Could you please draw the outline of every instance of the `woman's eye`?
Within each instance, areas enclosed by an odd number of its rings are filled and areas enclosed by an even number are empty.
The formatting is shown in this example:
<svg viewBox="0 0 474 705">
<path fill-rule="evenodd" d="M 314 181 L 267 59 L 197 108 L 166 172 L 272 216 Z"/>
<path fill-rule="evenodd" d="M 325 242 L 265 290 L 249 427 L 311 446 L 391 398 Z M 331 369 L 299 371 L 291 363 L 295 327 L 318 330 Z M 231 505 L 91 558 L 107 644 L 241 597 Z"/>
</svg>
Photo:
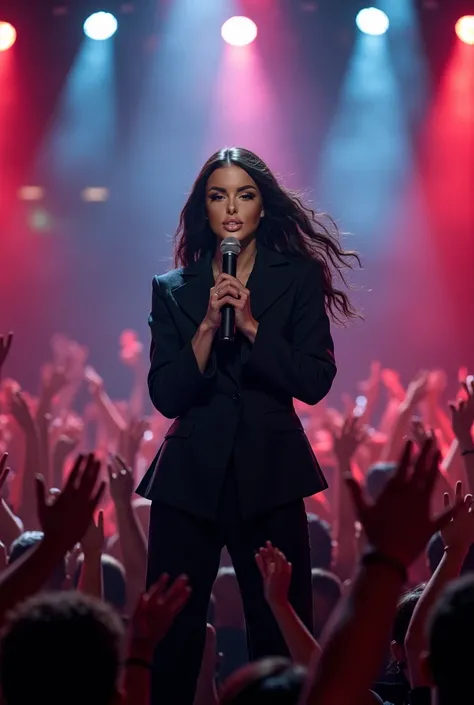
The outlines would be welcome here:
<svg viewBox="0 0 474 705">
<path fill-rule="evenodd" d="M 240 198 L 244 200 L 252 200 L 255 198 L 255 194 L 251 192 L 247 192 L 249 193 L 244 193 L 240 194 Z M 223 199 L 225 195 L 217 193 L 212 193 L 214 194 L 210 194 L 210 200 L 213 201 L 219 201 Z"/>
</svg>

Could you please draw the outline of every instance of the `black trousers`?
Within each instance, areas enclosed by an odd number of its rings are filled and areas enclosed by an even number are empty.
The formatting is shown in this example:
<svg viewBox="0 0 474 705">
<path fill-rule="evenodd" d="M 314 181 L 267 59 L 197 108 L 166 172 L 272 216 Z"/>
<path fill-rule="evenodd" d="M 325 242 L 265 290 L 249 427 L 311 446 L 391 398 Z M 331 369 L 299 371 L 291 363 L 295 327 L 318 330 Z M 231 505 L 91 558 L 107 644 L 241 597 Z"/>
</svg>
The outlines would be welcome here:
<svg viewBox="0 0 474 705">
<path fill-rule="evenodd" d="M 269 540 L 283 552 L 293 566 L 290 600 L 294 608 L 307 627 L 312 631 L 312 605 L 310 551 L 306 514 L 303 499 L 290 503 L 250 521 L 244 521 L 240 514 L 236 479 L 232 465 L 227 474 L 216 521 L 205 520 L 157 502 L 152 502 L 149 535 L 147 585 L 152 585 L 164 571 L 174 578 L 182 574 L 188 575 L 192 589 L 190 600 L 166 637 L 156 650 L 152 676 L 152 705 L 192 705 L 204 647 L 206 620 L 210 596 L 219 565 L 221 549 L 226 545 L 232 560 L 242 595 L 245 614 L 250 658 L 253 660 L 273 655 L 288 655 L 286 645 L 264 597 L 261 577 L 255 563 L 255 552 Z"/>
</svg>

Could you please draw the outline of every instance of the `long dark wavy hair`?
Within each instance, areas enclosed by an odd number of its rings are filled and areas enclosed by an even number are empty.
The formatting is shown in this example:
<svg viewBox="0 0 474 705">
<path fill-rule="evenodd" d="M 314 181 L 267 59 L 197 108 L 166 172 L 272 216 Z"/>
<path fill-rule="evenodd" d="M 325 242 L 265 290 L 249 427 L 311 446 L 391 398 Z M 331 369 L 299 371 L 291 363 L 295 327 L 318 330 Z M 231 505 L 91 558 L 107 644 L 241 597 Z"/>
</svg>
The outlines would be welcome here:
<svg viewBox="0 0 474 705">
<path fill-rule="evenodd" d="M 327 310 L 334 321 L 341 323 L 359 316 L 345 291 L 337 287 L 335 282 L 339 279 L 344 289 L 349 287 L 346 277 L 346 271 L 362 264 L 356 252 L 343 250 L 340 240 L 340 232 L 335 222 L 327 215 L 313 210 L 303 203 L 299 194 L 283 187 L 263 161 L 253 153 L 240 147 L 229 147 L 213 154 L 204 165 L 194 184 L 190 195 L 182 211 L 178 227 L 174 236 L 175 252 L 175 267 L 187 266 L 209 252 L 214 252 L 216 247 L 216 236 L 212 231 L 206 218 L 206 185 L 211 174 L 218 168 L 231 165 L 239 166 L 253 178 L 261 193 L 265 214 L 256 233 L 257 242 L 275 251 L 318 261 L 322 269 Z"/>
</svg>

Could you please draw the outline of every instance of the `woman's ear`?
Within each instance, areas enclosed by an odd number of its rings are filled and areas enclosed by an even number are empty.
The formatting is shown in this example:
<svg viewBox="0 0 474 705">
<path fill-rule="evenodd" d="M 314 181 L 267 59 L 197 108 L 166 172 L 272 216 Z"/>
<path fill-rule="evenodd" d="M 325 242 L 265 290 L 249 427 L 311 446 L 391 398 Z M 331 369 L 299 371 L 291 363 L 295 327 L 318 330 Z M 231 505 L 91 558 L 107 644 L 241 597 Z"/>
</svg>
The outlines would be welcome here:
<svg viewBox="0 0 474 705">
<path fill-rule="evenodd" d="M 260 218 L 261 217 L 262 219 L 265 215 L 264 209 L 262 209 L 261 214 Z"/>
</svg>

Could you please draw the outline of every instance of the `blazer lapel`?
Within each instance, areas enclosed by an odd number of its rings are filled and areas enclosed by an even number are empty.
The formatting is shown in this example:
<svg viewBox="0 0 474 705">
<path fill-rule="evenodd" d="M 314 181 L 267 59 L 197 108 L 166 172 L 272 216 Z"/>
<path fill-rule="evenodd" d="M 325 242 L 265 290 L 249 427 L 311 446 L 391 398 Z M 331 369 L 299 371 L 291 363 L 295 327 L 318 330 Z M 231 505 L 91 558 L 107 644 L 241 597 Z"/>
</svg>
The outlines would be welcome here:
<svg viewBox="0 0 474 705">
<path fill-rule="evenodd" d="M 211 253 L 208 253 L 189 266 L 184 268 L 182 272 L 182 276 L 184 281 L 182 285 L 173 290 L 173 296 L 180 307 L 192 320 L 198 327 L 203 320 L 207 310 L 209 299 L 209 292 L 214 284 L 211 262 Z"/>
<path fill-rule="evenodd" d="M 255 265 L 248 282 L 248 287 L 251 293 L 251 308 L 254 318 L 258 321 L 268 308 L 285 293 L 294 279 L 295 272 L 290 259 L 282 254 L 259 245 Z"/>
</svg>

